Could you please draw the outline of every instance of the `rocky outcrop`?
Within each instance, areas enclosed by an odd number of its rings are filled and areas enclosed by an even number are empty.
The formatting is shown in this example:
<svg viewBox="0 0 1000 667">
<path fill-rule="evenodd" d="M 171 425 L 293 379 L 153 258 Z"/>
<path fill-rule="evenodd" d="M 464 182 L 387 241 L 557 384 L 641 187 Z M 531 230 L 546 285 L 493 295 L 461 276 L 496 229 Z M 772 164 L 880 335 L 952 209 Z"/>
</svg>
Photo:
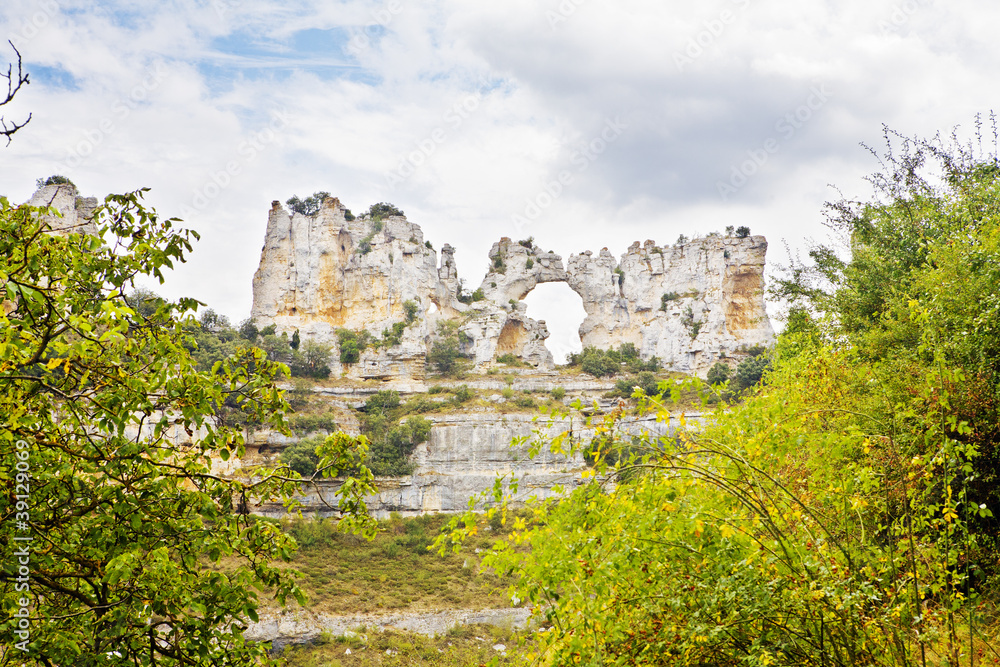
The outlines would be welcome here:
<svg viewBox="0 0 1000 667">
<path fill-rule="evenodd" d="M 767 243 L 763 236 L 735 237 L 712 236 L 662 248 L 651 241 L 633 244 L 618 263 L 605 248 L 596 256 L 588 252 L 569 257 L 567 274 L 570 287 L 581 295 L 587 316 L 579 330 L 584 345 L 602 348 L 629 343 L 636 345 L 644 359 L 655 356 L 674 370 L 697 373 L 705 372 L 718 359 L 742 347 L 771 343 L 773 332 L 763 303 L 763 275 Z"/>
<path fill-rule="evenodd" d="M 767 242 L 762 236 L 734 237 L 716 235 L 668 246 L 635 242 L 618 261 L 607 249 L 571 255 L 565 267 L 557 254 L 540 250 L 530 240 L 515 242 L 505 236 L 490 249 L 490 267 L 478 290 L 459 298 L 461 287 L 452 246 L 443 245 L 440 263 L 418 226 L 401 217 L 348 220 L 339 200 L 330 197 L 314 217 L 288 212 L 275 201 L 270 214 L 260 266 L 254 278 L 253 317 L 260 327 L 275 323 L 279 333 L 299 330 L 301 337 L 337 346 L 336 329 L 367 330 L 376 336 L 405 318 L 403 305 L 407 300 L 418 304 L 417 318 L 396 346 L 367 349 L 358 363 L 343 367 L 336 359 L 331 364 L 333 372 L 357 378 L 422 378 L 425 355 L 433 343 L 440 319 L 457 319 L 461 349 L 483 371 L 499 357 L 509 354 L 539 369 L 552 369 L 554 360 L 545 345 L 548 332 L 545 321 L 528 318 L 523 298 L 540 283 L 565 282 L 581 296 L 587 316 L 579 331 L 583 345 L 606 348 L 627 343 L 635 345 L 645 360 L 655 356 L 669 369 L 704 374 L 715 361 L 743 347 L 769 343 L 774 337 L 763 303 L 763 274 Z"/>
<path fill-rule="evenodd" d="M 75 186 L 70 183 L 43 186 L 38 189 L 29 201 L 28 206 L 50 208 L 57 210 L 59 215 L 48 215 L 43 218 L 55 233 L 66 234 L 74 232 L 88 234 L 97 234 L 97 228 L 92 219 L 94 211 L 98 204 L 97 197 L 80 197 Z"/>
<path fill-rule="evenodd" d="M 254 277 L 252 317 L 259 326 L 276 325 L 278 333 L 299 331 L 302 338 L 337 347 L 337 329 L 367 330 L 376 336 L 407 318 L 403 305 L 410 300 L 417 305 L 416 319 L 406 330 L 399 346 L 366 350 L 358 363 L 343 369 L 334 354 L 333 371 L 356 377 L 421 377 L 433 320 L 459 314 L 465 307 L 456 301 L 453 284 L 458 284 L 452 249 L 445 250 L 442 265 L 438 266 L 436 252 L 425 242 L 421 228 L 398 215 L 376 220 L 363 217 L 350 220 L 338 199 L 329 197 L 315 216 L 287 212 L 278 201 L 272 203 L 259 267 Z"/>
</svg>

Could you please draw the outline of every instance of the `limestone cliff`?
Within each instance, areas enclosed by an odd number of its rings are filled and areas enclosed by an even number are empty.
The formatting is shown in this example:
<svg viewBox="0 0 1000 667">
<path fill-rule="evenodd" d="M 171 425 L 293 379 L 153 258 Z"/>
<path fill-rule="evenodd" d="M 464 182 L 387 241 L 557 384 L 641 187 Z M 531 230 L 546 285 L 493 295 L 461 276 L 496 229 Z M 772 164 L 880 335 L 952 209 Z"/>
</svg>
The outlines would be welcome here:
<svg viewBox="0 0 1000 667">
<path fill-rule="evenodd" d="M 401 217 L 349 220 L 338 199 L 329 198 L 314 217 L 288 212 L 277 202 L 272 205 L 259 269 L 254 279 L 253 317 L 259 326 L 276 324 L 279 332 L 299 330 L 302 337 L 336 345 L 336 329 L 368 330 L 375 335 L 404 319 L 403 302 L 418 303 L 418 320 L 408 327 L 399 346 L 365 351 L 359 363 L 343 368 L 334 360 L 333 371 L 355 377 L 422 377 L 424 356 L 432 343 L 439 319 L 458 319 L 462 349 L 482 371 L 501 356 L 509 354 L 543 370 L 553 367 L 552 355 L 545 346 L 548 331 L 545 322 L 527 318 L 523 298 L 540 283 L 566 282 L 582 299 L 587 316 L 579 330 L 583 345 L 604 348 L 633 343 L 644 358 L 657 357 L 669 369 L 702 374 L 718 359 L 745 346 L 770 343 L 774 336 L 763 303 L 763 275 L 767 242 L 762 236 L 736 237 L 711 236 L 669 246 L 635 242 L 618 261 L 607 249 L 571 255 L 565 268 L 561 256 L 538 249 L 530 240 L 515 242 L 505 236 L 490 249 L 490 267 L 477 291 L 459 300 L 461 286 L 451 245 L 443 245 L 440 265 L 418 226 Z"/>
<path fill-rule="evenodd" d="M 420 227 L 397 215 L 379 221 L 362 217 L 347 221 L 346 211 L 337 198 L 328 198 L 315 216 L 287 212 L 278 201 L 272 203 L 259 267 L 254 277 L 252 317 L 259 326 L 276 325 L 278 333 L 299 330 L 301 337 L 337 347 L 336 329 L 367 330 L 376 335 L 405 319 L 404 303 L 411 300 L 418 306 L 416 322 L 404 332 L 402 343 L 388 350 L 367 350 L 348 373 L 357 377 L 422 376 L 430 316 L 455 316 L 465 307 L 454 299 L 457 279 L 452 250 L 447 245 L 443 251 L 443 263 L 439 269 L 436 252 L 425 242 Z M 334 371 L 341 372 L 339 361 L 334 362 Z"/>
<path fill-rule="evenodd" d="M 27 203 L 31 206 L 51 208 L 57 210 L 59 215 L 44 216 L 52 230 L 58 233 L 67 233 L 74 232 L 90 234 L 95 234 L 97 229 L 91 218 L 98 203 L 97 198 L 79 196 L 76 187 L 69 183 L 64 183 L 44 186 L 38 189 Z"/>
</svg>

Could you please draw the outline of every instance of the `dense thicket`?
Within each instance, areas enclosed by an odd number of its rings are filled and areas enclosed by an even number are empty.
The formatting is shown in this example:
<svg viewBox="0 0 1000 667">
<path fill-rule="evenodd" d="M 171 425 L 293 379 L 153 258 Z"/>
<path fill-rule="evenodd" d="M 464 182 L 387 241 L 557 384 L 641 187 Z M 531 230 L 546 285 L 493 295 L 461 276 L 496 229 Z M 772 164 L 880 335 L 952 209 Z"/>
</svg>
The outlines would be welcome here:
<svg viewBox="0 0 1000 667">
<path fill-rule="evenodd" d="M 599 423 L 599 438 L 580 444 L 568 434 L 536 446 L 583 451 L 597 466 L 594 478 L 562 499 L 537 503 L 531 516 L 489 558 L 490 565 L 519 577 L 511 594 L 528 601 L 551 630 L 541 634 L 540 652 L 528 657 L 543 664 L 634 665 L 858 665 L 972 664 L 1000 657 L 996 641 L 997 567 L 997 408 L 1000 389 L 1000 173 L 995 159 L 962 146 L 906 139 L 887 133 L 888 144 L 872 201 L 833 203 L 831 225 L 843 232 L 846 248 L 814 248 L 812 266 L 796 266 L 780 287 L 794 301 L 789 326 L 771 354 L 767 381 L 699 426 L 682 425 L 671 437 L 633 437 L 614 415 Z M 472 515 L 453 525 L 456 540 L 478 529 Z M 502 487 L 497 488 L 498 513 L 504 514 Z M 653 401 L 665 420 L 669 407 Z"/>
</svg>

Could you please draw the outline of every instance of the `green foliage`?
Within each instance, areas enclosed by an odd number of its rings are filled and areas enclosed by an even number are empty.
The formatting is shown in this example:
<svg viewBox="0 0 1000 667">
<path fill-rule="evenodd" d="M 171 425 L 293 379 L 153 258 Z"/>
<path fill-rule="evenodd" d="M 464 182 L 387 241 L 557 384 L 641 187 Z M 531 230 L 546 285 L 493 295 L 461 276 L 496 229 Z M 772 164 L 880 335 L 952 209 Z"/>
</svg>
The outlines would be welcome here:
<svg viewBox="0 0 1000 667">
<path fill-rule="evenodd" d="M 293 414 L 288 419 L 288 427 L 295 433 L 299 435 L 306 435 L 320 431 L 326 431 L 328 435 L 340 429 L 332 414 L 322 413 L 320 414 Z"/>
<path fill-rule="evenodd" d="M 680 295 L 676 292 L 673 291 L 665 293 L 661 296 L 661 302 L 660 311 L 666 311 L 670 302 L 680 299 Z"/>
<path fill-rule="evenodd" d="M 534 247 L 534 238 L 530 236 L 526 239 L 518 240 L 519 245 L 531 251 Z"/>
<path fill-rule="evenodd" d="M 329 377 L 330 373 L 329 365 L 332 355 L 332 347 L 308 339 L 298 350 L 292 352 L 292 359 L 290 366 L 293 376 L 320 379 Z M 291 350 L 290 346 L 285 343 L 285 348 Z M 343 357 L 343 350 L 340 356 Z"/>
<path fill-rule="evenodd" d="M 47 178 L 40 178 L 36 180 L 36 187 L 41 188 L 45 186 L 67 184 L 76 187 L 74 183 L 67 177 L 59 175 L 53 175 Z"/>
<path fill-rule="evenodd" d="M 337 329 L 337 333 L 340 352 L 339 357 L 342 364 L 350 364 L 357 363 L 360 358 L 360 353 L 366 350 L 371 341 L 371 334 L 365 330 L 359 333 L 346 329 Z"/>
<path fill-rule="evenodd" d="M 320 460 L 317 450 L 318 446 L 324 442 L 325 436 L 318 435 L 300 440 L 286 447 L 279 456 L 280 462 L 298 473 L 304 478 L 308 478 L 314 475 Z"/>
<path fill-rule="evenodd" d="M 561 402 L 565 398 L 566 392 L 565 388 L 561 387 L 555 387 L 551 392 L 552 397 L 556 400 Z"/>
<path fill-rule="evenodd" d="M 330 192 L 320 191 L 301 200 L 297 195 L 294 195 L 286 201 L 286 205 L 293 211 L 308 216 L 313 216 L 317 214 L 321 208 L 324 201 L 330 197 Z"/>
<path fill-rule="evenodd" d="M 638 349 L 631 343 L 624 343 L 617 349 L 601 350 L 594 347 L 586 347 L 579 353 L 569 354 L 568 361 L 569 366 L 580 366 L 583 371 L 595 377 L 605 377 L 617 374 L 623 370 L 633 373 L 648 371 L 654 372 L 660 369 L 660 362 L 655 356 L 645 362 L 641 360 Z"/>
<path fill-rule="evenodd" d="M 675 244 L 677 245 L 681 245 L 686 244 L 689 240 L 687 236 L 683 234 L 680 234 Z"/>
<path fill-rule="evenodd" d="M 286 406 L 274 381 L 281 370 L 258 349 L 242 348 L 203 371 L 189 352 L 192 331 L 205 332 L 193 317 L 196 301 L 145 300 L 138 311 L 125 299 L 135 279 L 157 279 L 187 255 L 198 235 L 144 207 L 141 192 L 109 196 L 95 212 L 96 236 L 48 233 L 42 210 L 0 201 L 0 284 L 5 285 L 0 312 L 0 478 L 7 493 L 0 494 L 0 540 L 4 565 L 0 575 L 0 630 L 11 659 L 17 611 L 28 592 L 17 588 L 14 551 L 26 543 L 30 556 L 30 652 L 16 660 L 41 665 L 268 665 L 267 646 L 245 641 L 242 628 L 258 617 L 261 590 L 281 601 L 302 595 L 287 571 L 273 563 L 290 558 L 295 546 L 271 525 L 246 515 L 247 498 L 265 502 L 292 496 L 298 485 L 259 469 L 252 480 L 216 477 L 211 463 L 244 455 L 244 431 L 226 417 L 226 409 L 238 410 L 252 420 L 280 430 Z M 375 489 L 357 459 L 365 445 L 350 439 L 327 446 L 321 456 L 335 462 L 353 460 L 356 477 L 342 491 L 344 526 L 370 527 L 362 497 Z M 191 442 L 179 448 L 175 439 L 186 432 Z M 21 484 L 25 498 L 16 503 L 15 486 Z M 33 543 L 15 542 L 14 537 L 33 537 Z"/>
<path fill-rule="evenodd" d="M 459 302 L 467 304 L 484 300 L 486 298 L 482 288 L 478 288 L 470 294 L 464 294 L 460 293 L 457 298 Z"/>
<path fill-rule="evenodd" d="M 419 309 L 418 304 L 412 300 L 405 300 L 403 306 L 406 324 L 412 324 L 416 319 Z"/>
<path fill-rule="evenodd" d="M 454 392 L 454 399 L 457 404 L 465 403 L 475 397 L 475 391 L 464 384 L 456 388 Z"/>
<path fill-rule="evenodd" d="M 484 563 L 518 578 L 510 591 L 538 610 L 553 631 L 538 634 L 540 664 L 719 664 L 958 665 L 995 651 L 996 626 L 982 616 L 997 604 L 997 416 L 1000 358 L 1000 169 L 960 146 L 949 153 L 937 142 L 913 144 L 882 159 L 891 172 L 871 178 L 886 198 L 869 204 L 839 203 L 833 209 L 851 232 L 852 258 L 838 263 L 816 253 L 832 280 L 822 289 L 799 280 L 796 296 L 805 307 L 771 353 L 759 353 L 741 361 L 730 384 L 739 389 L 757 385 L 738 406 L 726 406 L 692 429 L 683 421 L 670 437 L 632 436 L 616 415 L 587 421 L 599 436 L 587 443 L 567 433 L 533 447 L 584 455 L 595 466 L 566 497 L 535 502 L 532 514 Z M 490 518 L 467 516 L 452 522 L 453 532 L 438 544 L 467 539 Z M 494 513 L 506 513 L 504 486 L 496 485 Z M 649 401 L 661 420 L 670 418 L 665 404 Z M 923 179 L 921 169 L 935 161 L 934 178 Z"/>
<path fill-rule="evenodd" d="M 259 334 L 259 330 L 253 320 L 249 318 L 247 318 L 240 323 L 239 330 L 240 337 L 252 343 L 255 342 Z"/>
<path fill-rule="evenodd" d="M 634 376 L 617 380 L 615 388 L 612 395 L 624 398 L 628 398 L 632 396 L 636 388 L 641 389 L 646 396 L 657 396 L 660 392 L 658 387 L 659 383 L 654 372 L 649 371 L 643 371 Z"/>
<path fill-rule="evenodd" d="M 375 220 L 380 220 L 387 217 L 396 216 L 405 217 L 403 212 L 392 204 L 384 202 L 379 202 L 381 203 L 372 204 L 367 213 L 369 217 Z"/>
<path fill-rule="evenodd" d="M 298 328 L 296 329 L 293 334 L 291 339 L 288 345 L 294 350 L 298 350 L 300 346 L 301 340 Z"/>
<path fill-rule="evenodd" d="M 728 381 L 731 373 L 729 365 L 723 362 L 716 362 L 708 371 L 706 379 L 709 385 L 713 385 L 722 384 Z"/>
<path fill-rule="evenodd" d="M 687 330 L 692 340 L 696 338 L 699 333 L 703 323 L 695 319 L 694 313 L 692 308 L 689 304 L 685 309 L 681 319 L 681 323 Z"/>
<path fill-rule="evenodd" d="M 460 362 L 461 354 L 460 349 L 461 339 L 464 334 L 458 331 L 461 322 L 454 320 L 438 322 L 437 340 L 432 344 L 431 349 L 427 356 L 427 362 L 439 373 L 443 375 L 452 375 L 460 369 Z"/>
<path fill-rule="evenodd" d="M 525 264 L 525 268 L 528 270 L 532 269 L 534 265 L 534 260 L 530 257 L 528 257 Z"/>
<path fill-rule="evenodd" d="M 735 231 L 737 238 L 745 238 L 750 235 L 750 231 L 749 227 L 745 226 L 738 226 Z"/>
<path fill-rule="evenodd" d="M 496 358 L 496 362 L 510 366 L 519 367 L 524 365 L 519 358 L 515 355 L 511 353 L 506 353 Z"/>
</svg>

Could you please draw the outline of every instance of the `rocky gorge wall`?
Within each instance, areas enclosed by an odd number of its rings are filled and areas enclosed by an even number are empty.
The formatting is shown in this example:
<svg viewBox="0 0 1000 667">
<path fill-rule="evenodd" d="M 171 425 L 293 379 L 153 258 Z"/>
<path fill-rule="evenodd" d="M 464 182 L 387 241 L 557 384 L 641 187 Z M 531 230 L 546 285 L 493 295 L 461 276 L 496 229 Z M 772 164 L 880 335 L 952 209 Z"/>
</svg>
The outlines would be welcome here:
<svg viewBox="0 0 1000 667">
<path fill-rule="evenodd" d="M 315 216 L 287 212 L 276 200 L 271 208 L 259 267 L 254 277 L 252 317 L 260 327 L 274 324 L 280 334 L 299 330 L 301 337 L 337 347 L 337 329 L 367 330 L 375 335 L 404 320 L 404 302 L 417 303 L 416 320 L 406 328 L 399 345 L 366 350 L 357 364 L 341 365 L 335 354 L 330 368 L 335 374 L 356 378 L 422 378 L 425 358 L 443 320 L 457 321 L 463 352 L 474 361 L 476 371 L 485 372 L 500 356 L 511 355 L 543 371 L 555 365 L 544 340 L 550 335 L 544 321 L 527 318 L 524 299 L 538 283 L 565 282 L 581 297 L 587 315 L 579 330 L 583 345 L 604 348 L 634 343 L 644 360 L 655 356 L 669 369 L 703 375 L 715 361 L 742 347 L 771 343 L 773 332 L 763 303 L 763 277 L 767 244 L 763 236 L 738 237 L 714 235 L 668 246 L 635 242 L 619 260 L 605 248 L 596 254 L 589 251 L 570 255 L 565 266 L 558 254 L 542 251 L 529 240 L 515 242 L 505 236 L 490 249 L 490 268 L 475 293 L 462 295 L 452 247 L 443 245 L 440 261 L 419 226 L 400 216 L 349 219 L 338 199 L 329 197 Z"/>
</svg>

